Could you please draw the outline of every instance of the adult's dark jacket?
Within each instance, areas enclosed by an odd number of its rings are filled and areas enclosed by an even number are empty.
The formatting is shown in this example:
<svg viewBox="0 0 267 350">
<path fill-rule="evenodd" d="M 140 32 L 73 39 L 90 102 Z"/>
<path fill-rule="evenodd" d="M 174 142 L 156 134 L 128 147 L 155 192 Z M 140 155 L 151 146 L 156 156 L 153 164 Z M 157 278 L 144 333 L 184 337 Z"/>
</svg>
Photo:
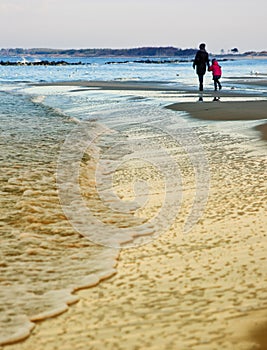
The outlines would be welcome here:
<svg viewBox="0 0 267 350">
<path fill-rule="evenodd" d="M 209 58 L 208 54 L 206 50 L 198 50 L 196 54 L 195 58 L 193 62 L 193 68 L 197 67 L 196 69 L 196 73 L 199 75 L 204 75 L 206 72 L 206 68 L 209 67 Z"/>
</svg>

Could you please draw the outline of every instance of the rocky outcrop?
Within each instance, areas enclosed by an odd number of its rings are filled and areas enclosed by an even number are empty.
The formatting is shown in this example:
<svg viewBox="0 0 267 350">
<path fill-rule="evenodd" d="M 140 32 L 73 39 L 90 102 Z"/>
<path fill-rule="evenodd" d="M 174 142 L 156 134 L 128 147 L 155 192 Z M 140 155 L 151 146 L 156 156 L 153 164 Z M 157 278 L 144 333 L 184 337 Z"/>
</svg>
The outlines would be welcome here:
<svg viewBox="0 0 267 350">
<path fill-rule="evenodd" d="M 0 61 L 0 65 L 5 66 L 57 66 L 76 65 L 85 65 L 85 63 L 79 62 L 67 62 L 62 60 L 60 61 L 53 61 L 43 60 L 41 61 L 36 61 L 32 62 L 28 61 L 18 61 L 14 62 L 10 61 Z"/>
</svg>

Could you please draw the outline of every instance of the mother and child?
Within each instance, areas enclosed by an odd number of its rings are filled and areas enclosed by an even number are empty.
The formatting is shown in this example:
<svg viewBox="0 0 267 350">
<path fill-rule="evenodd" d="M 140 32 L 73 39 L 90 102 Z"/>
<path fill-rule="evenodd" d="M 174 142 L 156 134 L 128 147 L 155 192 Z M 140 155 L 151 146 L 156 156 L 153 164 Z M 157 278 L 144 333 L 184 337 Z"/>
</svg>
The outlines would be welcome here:
<svg viewBox="0 0 267 350">
<path fill-rule="evenodd" d="M 207 46 L 203 43 L 199 44 L 199 49 L 196 54 L 193 63 L 194 70 L 196 66 L 196 72 L 198 76 L 199 80 L 199 91 L 203 91 L 203 79 L 206 72 L 206 68 L 208 68 L 208 71 L 211 71 L 213 75 L 214 85 L 214 90 L 217 91 L 217 89 L 221 90 L 222 86 L 219 80 L 221 78 L 222 72 L 221 67 L 216 59 L 212 59 L 212 65 L 210 65 L 210 62 L 208 53 L 205 48 Z"/>
</svg>

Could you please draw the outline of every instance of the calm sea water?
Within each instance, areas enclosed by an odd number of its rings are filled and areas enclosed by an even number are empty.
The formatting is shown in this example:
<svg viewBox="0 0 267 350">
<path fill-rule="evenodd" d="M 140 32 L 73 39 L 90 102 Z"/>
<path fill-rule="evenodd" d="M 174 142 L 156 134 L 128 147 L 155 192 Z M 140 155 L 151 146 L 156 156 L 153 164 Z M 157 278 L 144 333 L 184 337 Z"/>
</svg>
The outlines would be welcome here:
<svg viewBox="0 0 267 350">
<path fill-rule="evenodd" d="M 60 313 L 76 299 L 71 293 L 77 289 L 95 284 L 103 278 L 113 274 L 118 252 L 118 248 L 99 245 L 79 233 L 64 214 L 58 193 L 57 179 L 58 161 L 64 142 L 81 122 L 86 122 L 86 132 L 93 138 L 97 127 L 95 120 L 112 129 L 117 122 L 121 130 L 134 119 L 137 124 L 145 123 L 150 119 L 166 120 L 171 112 L 161 109 L 167 103 L 196 98 L 172 93 L 152 92 L 107 92 L 95 90 L 74 91 L 69 87 L 33 87 L 29 83 L 83 80 L 117 80 L 162 81 L 176 87 L 196 87 L 197 81 L 191 63 L 147 64 L 130 63 L 104 64 L 108 61 L 122 61 L 122 59 L 94 58 L 81 60 L 87 65 L 54 67 L 0 66 L 0 101 L 1 155 L 0 159 L 1 173 L 0 177 L 1 189 L 1 234 L 0 273 L 2 286 L 0 290 L 0 344 L 27 336 L 33 326 L 32 321 Z M 256 72 L 267 73 L 267 60 L 241 60 L 223 62 L 223 79 L 234 76 L 250 76 Z M 84 189 L 84 197 L 97 209 L 101 210 L 101 200 L 93 190 L 93 183 L 89 191 Z M 79 174 L 81 183 L 90 182 L 90 176 L 94 171 L 94 164 L 85 160 L 86 171 L 82 167 Z M 250 93 L 256 89 L 263 94 L 267 91 L 259 87 L 237 87 Z M 118 147 L 113 149 L 112 158 L 125 155 Z M 207 74 L 206 87 L 212 89 L 212 78 Z M 79 133 L 76 139 L 71 139 L 74 150 L 78 143 Z M 123 134 L 119 141 L 123 146 L 128 135 Z M 92 223 L 88 223 L 87 228 L 89 233 L 95 229 Z M 91 147 L 86 157 L 90 160 L 91 152 L 98 151 Z M 110 147 L 109 140 L 105 138 L 103 147 Z M 202 125 L 201 122 L 192 121 L 190 125 Z M 188 120 L 181 112 L 180 119 Z M 231 86 L 223 83 L 226 90 Z M 77 221 L 82 220 L 82 211 Z M 124 219 L 129 222 L 126 212 Z M 246 127 L 254 125 L 249 122 Z M 19 61 L 23 58 L 12 58 Z"/>
<path fill-rule="evenodd" d="M 66 58 L 65 61 L 70 62 L 83 62 L 85 65 L 59 67 L 55 66 L 36 66 L 32 67 L 24 66 L 0 66 L 0 79 L 1 83 L 10 82 L 19 82 L 23 81 L 32 82 L 46 81 L 51 82 L 65 80 L 107 80 L 130 79 L 139 80 L 172 82 L 178 84 L 185 84 L 195 86 L 196 78 L 192 68 L 191 58 L 186 58 L 189 62 L 159 64 L 148 64 L 134 63 L 135 60 L 141 60 L 147 58 Z M 237 76 L 246 76 L 252 73 L 266 73 L 267 59 L 242 59 L 238 60 L 221 62 L 223 70 L 223 78 Z M 7 61 L 18 61 L 23 62 L 23 60 L 32 61 L 36 59 L 21 57 L 0 57 L 0 60 Z M 154 61 L 167 60 L 173 60 L 173 58 L 165 58 L 150 58 Z M 40 59 L 51 60 L 60 60 L 62 59 L 44 57 Z M 116 64 L 105 64 L 108 62 L 119 62 Z M 206 78 L 206 83 L 212 83 L 210 79 Z M 129 63 L 120 64 L 120 62 L 127 62 Z"/>
</svg>

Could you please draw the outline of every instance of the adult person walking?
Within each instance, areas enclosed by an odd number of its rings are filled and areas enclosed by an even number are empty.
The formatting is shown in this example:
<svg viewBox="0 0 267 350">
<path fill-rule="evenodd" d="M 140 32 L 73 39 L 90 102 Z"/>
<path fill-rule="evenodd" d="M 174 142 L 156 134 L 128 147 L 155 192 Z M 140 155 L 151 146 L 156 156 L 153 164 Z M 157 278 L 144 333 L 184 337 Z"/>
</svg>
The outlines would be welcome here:
<svg viewBox="0 0 267 350">
<path fill-rule="evenodd" d="M 209 68 L 210 65 L 209 60 L 209 56 L 205 48 L 207 46 L 203 43 L 202 42 L 199 46 L 199 49 L 196 54 L 193 63 L 193 68 L 195 69 L 196 66 L 196 72 L 198 76 L 199 80 L 199 91 L 203 91 L 203 79 L 206 72 L 206 68 L 210 69 Z"/>
</svg>

